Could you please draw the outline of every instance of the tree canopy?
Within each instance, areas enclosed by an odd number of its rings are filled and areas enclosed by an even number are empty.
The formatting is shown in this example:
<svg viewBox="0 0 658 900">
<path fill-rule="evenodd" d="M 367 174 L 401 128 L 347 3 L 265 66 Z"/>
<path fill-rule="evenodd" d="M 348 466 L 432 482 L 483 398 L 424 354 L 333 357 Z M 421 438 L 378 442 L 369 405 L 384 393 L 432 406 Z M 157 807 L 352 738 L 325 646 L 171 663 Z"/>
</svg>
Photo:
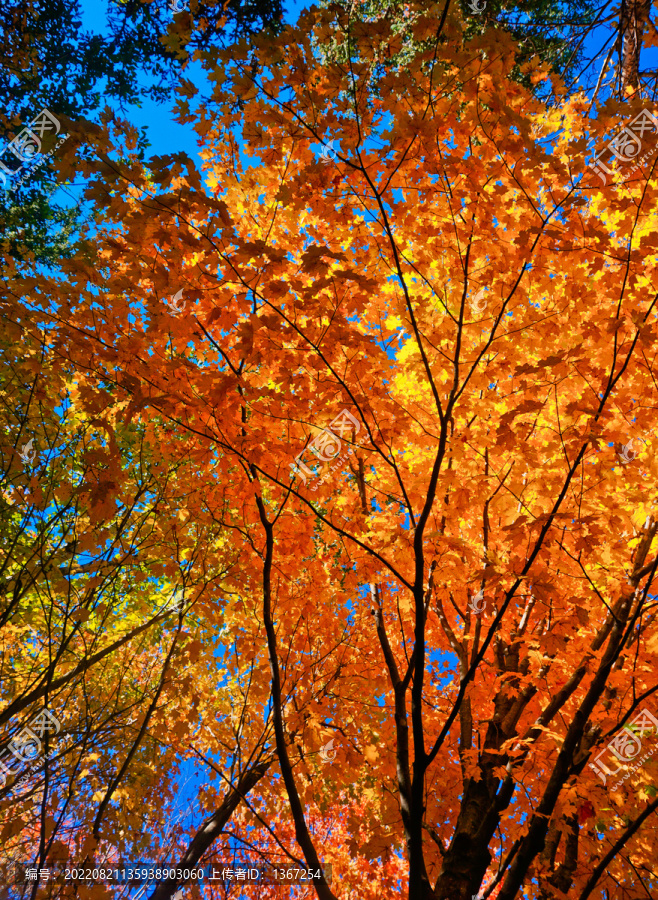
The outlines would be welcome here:
<svg viewBox="0 0 658 900">
<path fill-rule="evenodd" d="M 624 900 L 658 896 L 655 866 L 658 737 L 656 599 L 658 509 L 653 482 L 658 422 L 656 164 L 658 113 L 627 57 L 623 89 L 595 101 L 592 92 L 568 90 L 562 77 L 500 27 L 472 28 L 459 5 L 412 0 L 406 37 L 388 11 L 357 15 L 349 5 L 313 7 L 284 29 L 197 50 L 214 93 L 195 104 L 198 87 L 184 79 L 178 87 L 178 116 L 199 134 L 200 162 L 181 154 L 144 161 L 133 130 L 96 128 L 84 167 L 90 210 L 76 252 L 60 259 L 57 272 L 25 268 L 6 255 L 2 357 L 3 562 L 0 595 L 5 746 L 45 708 L 62 723 L 51 754 L 18 792 L 11 777 L 0 791 L 1 837 L 8 857 L 97 867 L 132 858 L 179 865 L 249 860 L 323 873 L 303 888 L 232 886 L 230 896 L 435 900 L 593 898 Z M 173 897 L 185 879 L 164 877 L 149 892 L 155 900 Z M 74 889 L 89 898 L 112 896 L 113 886 L 91 883 Z M 224 896 L 224 885 L 188 885 L 189 896 Z M 72 150 L 57 163 L 63 175 L 80 165 Z M 190 809 L 181 809 L 178 786 L 190 777 Z"/>
</svg>

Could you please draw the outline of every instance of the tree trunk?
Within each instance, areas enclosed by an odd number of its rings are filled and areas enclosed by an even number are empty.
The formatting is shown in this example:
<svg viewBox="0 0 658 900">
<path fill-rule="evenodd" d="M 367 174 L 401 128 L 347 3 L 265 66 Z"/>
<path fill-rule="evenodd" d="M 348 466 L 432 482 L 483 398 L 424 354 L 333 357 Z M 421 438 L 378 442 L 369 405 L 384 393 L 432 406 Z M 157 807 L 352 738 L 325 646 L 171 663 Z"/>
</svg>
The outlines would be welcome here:
<svg viewBox="0 0 658 900">
<path fill-rule="evenodd" d="M 621 44 L 620 49 L 621 60 L 620 73 L 621 93 L 623 97 L 629 88 L 634 92 L 639 88 L 639 62 L 644 30 L 649 19 L 650 5 L 650 0 L 623 0 L 620 17 L 620 26 L 619 31 Z"/>
</svg>

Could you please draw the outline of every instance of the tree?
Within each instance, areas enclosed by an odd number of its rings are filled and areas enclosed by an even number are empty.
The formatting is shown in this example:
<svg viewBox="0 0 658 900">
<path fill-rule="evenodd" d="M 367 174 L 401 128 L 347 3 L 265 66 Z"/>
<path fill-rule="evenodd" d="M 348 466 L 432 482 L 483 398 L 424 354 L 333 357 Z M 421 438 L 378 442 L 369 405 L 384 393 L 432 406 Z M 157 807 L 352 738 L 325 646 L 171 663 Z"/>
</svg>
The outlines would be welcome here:
<svg viewBox="0 0 658 900">
<path fill-rule="evenodd" d="M 222 46 L 258 30 L 278 31 L 283 10 L 280 0 L 251 0 L 247 2 L 197 2 L 175 15 L 169 3 L 146 0 L 110 0 L 105 5 L 106 33 L 92 33 L 83 26 L 80 0 L 9 0 L 0 7 L 0 33 L 4 36 L 0 53 L 0 90 L 4 99 L 0 117 L 0 139 L 3 149 L 45 107 L 63 121 L 79 121 L 99 112 L 110 99 L 123 111 L 128 103 L 140 105 L 145 96 L 163 103 L 168 101 L 198 47 Z M 58 184 L 52 163 L 38 168 L 22 186 L 12 182 L 12 192 L 0 191 L 2 231 L 7 250 L 16 260 L 50 263 L 74 252 L 74 237 L 80 211 L 65 198 L 52 196 Z M 143 128 L 136 138 L 143 157 L 148 144 Z M 83 159 L 91 155 L 83 139 L 78 148 Z M 0 161 L 15 168 L 17 163 L 10 153 Z M 75 169 L 79 181 L 84 166 Z M 2 174 L 0 188 L 5 187 Z"/>
<path fill-rule="evenodd" d="M 543 82 L 534 85 L 528 73 L 523 71 L 523 64 L 537 56 L 550 66 L 550 71 L 568 82 L 575 80 L 588 60 L 583 46 L 587 37 L 601 22 L 601 5 L 584 0 L 567 0 L 558 4 L 547 0 L 525 0 L 519 3 L 509 3 L 504 0 L 460 0 L 465 38 L 471 38 L 493 27 L 504 31 L 516 41 L 516 64 L 509 77 L 522 82 L 529 90 L 545 91 L 550 84 Z M 379 71 L 402 64 L 417 51 L 431 46 L 431 38 L 424 43 L 417 40 L 413 33 L 414 16 L 408 4 L 402 0 L 363 0 L 359 2 L 323 0 L 322 6 L 335 10 L 342 9 L 342 16 L 338 16 L 329 42 L 323 45 L 331 57 L 346 63 L 347 51 L 354 52 L 355 44 L 346 39 L 346 34 L 356 27 L 361 28 L 384 17 L 397 37 L 395 49 L 390 56 L 380 57 L 373 75 L 375 80 Z"/>
<path fill-rule="evenodd" d="M 212 523 L 181 531 L 180 489 L 189 482 L 189 461 L 179 457 L 165 472 L 156 434 L 167 434 L 164 426 L 152 420 L 149 425 L 115 422 L 112 412 L 112 384 L 88 393 L 82 371 L 73 372 L 53 351 L 53 328 L 40 330 L 44 318 L 10 294 L 2 309 L 0 456 L 2 479 L 0 498 L 0 670 L 2 677 L 0 764 L 0 836 L 4 859 L 31 860 L 37 868 L 69 855 L 83 861 L 96 852 L 108 865 L 141 852 L 145 841 L 135 826 L 145 801 L 152 809 L 147 828 L 149 850 L 156 833 L 162 838 L 162 854 L 175 852 L 180 839 L 180 815 L 171 778 L 168 787 L 155 778 L 158 771 L 176 772 L 191 743 L 205 754 L 227 731 L 238 754 L 227 771 L 243 787 L 262 775 L 269 762 L 260 744 L 248 745 L 234 729 L 230 711 L 238 705 L 244 682 L 235 667 L 228 674 L 212 655 L 215 639 L 202 646 L 198 636 L 216 631 L 215 588 L 231 565 Z M 210 691 L 217 721 L 212 738 L 200 733 L 200 712 Z M 223 788 L 230 812 L 240 795 Z M 16 296 L 22 296 L 26 280 L 16 278 Z M 169 437 L 166 463 L 172 463 L 173 438 Z"/>
<path fill-rule="evenodd" d="M 64 265 L 65 279 L 35 278 L 34 298 L 57 328 L 57 352 L 84 377 L 88 403 L 98 396 L 121 426 L 166 421 L 195 474 L 178 498 L 187 530 L 216 523 L 232 560 L 217 613 L 227 665 L 239 680 L 249 671 L 239 735 L 277 760 L 249 784 L 249 796 L 216 821 L 214 850 L 259 853 L 271 863 L 292 858 L 314 868 L 331 862 L 336 879 L 313 884 L 320 900 L 343 896 L 468 900 L 480 891 L 502 900 L 520 897 L 629 897 L 655 894 L 656 762 L 644 754 L 658 734 L 654 580 L 657 566 L 654 470 L 657 235 L 652 161 L 635 171 L 615 162 L 615 182 L 602 187 L 588 165 L 587 147 L 643 112 L 641 99 L 601 108 L 596 122 L 586 119 L 587 96 L 568 97 L 551 110 L 511 77 L 518 50 L 507 35 L 492 30 L 466 41 L 461 13 L 450 5 L 411 5 L 414 37 L 429 46 L 370 90 L 377 59 L 396 52 L 400 41 L 386 19 L 353 30 L 358 66 L 321 62 L 318 43 L 332 37 L 334 11 L 312 10 L 279 37 L 203 56 L 221 89 L 197 122 L 181 97 L 180 110 L 204 137 L 211 197 L 191 160 L 106 160 L 98 170 L 96 253 Z M 226 725 L 213 762 L 221 770 L 240 750 Z M 262 165 L 246 170 L 238 140 Z M 534 59 L 525 68 L 535 82 L 547 73 Z M 185 859 L 199 858 L 211 848 L 193 842 Z M 211 691 L 205 692 L 204 717 L 216 714 Z M 157 898 L 174 895 L 172 882 L 158 888 Z M 641 143 L 658 139 L 648 126 Z"/>
</svg>

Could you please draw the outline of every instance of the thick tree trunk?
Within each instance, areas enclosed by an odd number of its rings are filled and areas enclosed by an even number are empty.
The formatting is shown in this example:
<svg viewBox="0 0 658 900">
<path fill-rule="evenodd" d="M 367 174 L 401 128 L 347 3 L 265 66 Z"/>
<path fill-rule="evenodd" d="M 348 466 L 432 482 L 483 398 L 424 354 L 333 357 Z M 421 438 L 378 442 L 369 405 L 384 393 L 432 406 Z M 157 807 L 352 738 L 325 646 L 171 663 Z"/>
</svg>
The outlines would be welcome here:
<svg viewBox="0 0 658 900">
<path fill-rule="evenodd" d="M 447 851 L 437 886 L 436 895 L 437 900 L 470 900 L 478 891 L 491 860 L 491 855 L 487 847 L 489 837 L 480 833 L 480 826 L 485 827 L 483 812 L 492 804 L 488 786 L 483 780 L 469 784 L 468 795 L 462 806 L 453 839 Z"/>
<path fill-rule="evenodd" d="M 505 758 L 498 753 L 494 754 L 484 751 L 480 765 L 483 777 L 478 780 L 470 779 L 465 783 L 463 799 L 452 842 L 446 852 L 435 892 L 436 900 L 469 900 L 478 892 L 491 860 L 491 854 L 488 848 L 500 820 L 500 813 L 508 806 L 514 790 L 514 781 L 510 779 L 501 784 L 501 780 L 490 775 L 493 767 L 505 764 Z"/>
<path fill-rule="evenodd" d="M 649 20 L 650 6 L 650 0 L 623 0 L 621 10 L 619 31 L 621 43 L 620 50 L 621 57 L 620 74 L 621 92 L 624 96 L 629 87 L 634 91 L 638 89 L 639 83 L 639 61 L 644 31 Z"/>
</svg>

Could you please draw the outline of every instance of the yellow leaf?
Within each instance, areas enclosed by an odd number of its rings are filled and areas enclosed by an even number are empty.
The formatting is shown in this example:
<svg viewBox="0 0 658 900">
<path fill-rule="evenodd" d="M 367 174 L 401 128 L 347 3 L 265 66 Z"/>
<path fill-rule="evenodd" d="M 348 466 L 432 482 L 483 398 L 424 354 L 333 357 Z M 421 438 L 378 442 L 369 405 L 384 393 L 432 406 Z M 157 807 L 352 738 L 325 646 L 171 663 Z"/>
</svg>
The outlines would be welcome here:
<svg viewBox="0 0 658 900">
<path fill-rule="evenodd" d="M 375 763 L 379 757 L 379 754 L 375 745 L 370 744 L 365 747 L 363 754 L 366 760 L 371 763 Z"/>
</svg>

